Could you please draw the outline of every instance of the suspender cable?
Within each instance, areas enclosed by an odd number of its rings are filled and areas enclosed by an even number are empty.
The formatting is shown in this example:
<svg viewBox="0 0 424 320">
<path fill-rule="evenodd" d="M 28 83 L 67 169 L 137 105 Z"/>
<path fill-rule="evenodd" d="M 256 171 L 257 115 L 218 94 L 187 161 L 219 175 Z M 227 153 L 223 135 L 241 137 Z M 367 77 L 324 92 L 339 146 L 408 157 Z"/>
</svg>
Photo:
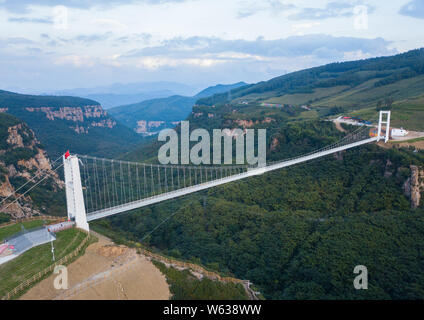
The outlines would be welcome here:
<svg viewBox="0 0 424 320">
<path fill-rule="evenodd" d="M 133 197 L 132 182 L 132 177 L 131 172 L 130 165 L 128 162 L 128 175 L 129 191 L 129 202 L 132 202 L 133 201 Z"/>
<path fill-rule="evenodd" d="M 178 181 L 178 188 L 180 188 L 180 168 L 177 167 Z"/>
<path fill-rule="evenodd" d="M 121 194 L 121 203 L 125 203 L 126 202 L 125 199 L 125 194 L 124 183 L 123 176 L 122 161 L 119 162 L 120 166 L 120 178 Z"/>
<path fill-rule="evenodd" d="M 96 161 L 97 160 L 93 159 L 93 173 L 94 177 L 95 195 L 96 206 L 96 210 L 98 210 L 98 195 L 97 180 L 97 168 Z"/>
<path fill-rule="evenodd" d="M 159 188 L 159 192 L 158 194 L 162 193 L 161 183 L 160 176 L 160 168 L 158 165 L 158 180 Z"/>
<path fill-rule="evenodd" d="M 83 166 L 84 178 L 85 196 L 85 204 L 88 212 L 89 209 L 90 211 L 89 200 L 89 192 L 92 190 L 90 190 L 88 185 L 89 183 L 89 176 L 87 170 L 87 163 L 83 163 L 85 162 L 82 159 Z M 83 159 L 85 158 L 81 158 Z"/>
<path fill-rule="evenodd" d="M 143 167 L 144 175 L 143 183 L 144 181 L 144 196 L 147 196 L 146 191 L 147 186 L 146 177 L 146 166 L 144 163 Z"/>
<path fill-rule="evenodd" d="M 114 162 L 112 159 L 111 163 L 112 173 L 112 188 L 113 198 L 113 204 L 116 205 L 118 204 L 118 199 L 116 183 L 115 173 L 114 166 Z"/>
<path fill-rule="evenodd" d="M 111 204 L 110 198 L 109 185 L 107 179 L 107 170 L 105 168 L 105 161 L 103 158 L 103 168 L 104 176 L 105 182 L 104 180 L 105 190 L 105 197 L 107 194 L 107 203 L 109 207 Z"/>
<path fill-rule="evenodd" d="M 141 199 L 141 195 L 140 188 L 141 190 L 140 184 L 139 173 L 138 164 L 136 164 L 136 169 L 137 185 L 137 199 Z"/>
<path fill-rule="evenodd" d="M 200 177 L 201 183 L 203 183 L 202 169 L 200 168 L 199 167 Z"/>
<path fill-rule="evenodd" d="M 154 188 L 153 171 L 153 167 L 151 164 L 151 185 L 152 195 L 156 194 L 155 193 Z"/>
<path fill-rule="evenodd" d="M 168 168 L 164 167 L 165 173 L 165 183 L 164 181 L 165 185 L 165 192 L 168 192 L 168 188 L 167 175 L 167 169 Z"/>
<path fill-rule="evenodd" d="M 184 180 L 184 189 L 186 186 L 186 180 L 185 171 L 185 167 L 183 168 Z"/>
</svg>

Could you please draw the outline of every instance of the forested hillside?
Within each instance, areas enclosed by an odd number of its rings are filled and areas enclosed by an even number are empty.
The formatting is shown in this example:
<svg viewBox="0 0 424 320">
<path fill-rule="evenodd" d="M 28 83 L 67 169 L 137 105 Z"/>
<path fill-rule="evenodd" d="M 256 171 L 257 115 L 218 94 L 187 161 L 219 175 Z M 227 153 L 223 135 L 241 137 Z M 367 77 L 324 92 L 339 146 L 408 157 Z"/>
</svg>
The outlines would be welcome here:
<svg viewBox="0 0 424 320">
<path fill-rule="evenodd" d="M 128 128 L 119 123 L 108 115 L 97 102 L 90 100 L 76 97 L 42 96 L 23 95 L 0 90 L 0 112 L 12 114 L 27 123 L 34 131 L 39 139 L 46 149 L 50 156 L 58 156 L 68 149 L 75 153 L 110 156 L 125 152 L 133 144 L 139 140 L 138 136 Z"/>
<path fill-rule="evenodd" d="M 334 63 L 318 67 L 295 72 L 256 84 L 234 89 L 228 92 L 197 100 L 198 105 L 212 105 L 222 103 L 243 103 L 258 104 L 263 103 L 300 106 L 307 105 L 313 109 L 339 107 L 339 113 L 370 108 L 375 110 L 377 104 L 381 106 L 387 105 L 405 104 L 404 100 L 416 97 L 422 97 L 424 90 L 424 49 L 419 49 L 393 56 L 339 63 Z"/>
<path fill-rule="evenodd" d="M 173 256 L 190 260 L 253 282 L 268 299 L 424 299 L 424 265 L 422 259 L 424 247 L 424 210 L 422 202 L 419 209 L 413 210 L 404 189 L 407 180 L 411 173 L 410 165 L 424 166 L 424 152 L 413 153 L 406 149 L 382 149 L 374 144 L 301 165 L 212 189 L 206 192 L 121 215 L 98 223 L 121 232 L 122 237 L 140 241 Z M 269 138 L 269 160 L 275 160 L 307 152 L 336 141 L 344 135 L 331 123 L 324 121 L 292 121 L 298 111 L 294 109 L 292 114 L 277 114 L 279 121 L 262 122 L 261 117 L 254 118 L 254 127 L 267 127 L 272 134 Z M 236 119 L 231 120 L 224 110 L 233 106 L 223 106 L 215 111 L 216 116 L 202 122 L 205 128 L 227 124 L 251 125 L 244 113 L 244 122 L 236 122 L 241 114 L 230 112 Z M 370 274 L 370 290 L 358 291 L 353 288 L 353 270 L 356 265 L 366 265 Z M 200 124 L 201 119 L 192 117 L 194 127 Z M 153 154 L 154 146 L 145 149 Z"/>
</svg>

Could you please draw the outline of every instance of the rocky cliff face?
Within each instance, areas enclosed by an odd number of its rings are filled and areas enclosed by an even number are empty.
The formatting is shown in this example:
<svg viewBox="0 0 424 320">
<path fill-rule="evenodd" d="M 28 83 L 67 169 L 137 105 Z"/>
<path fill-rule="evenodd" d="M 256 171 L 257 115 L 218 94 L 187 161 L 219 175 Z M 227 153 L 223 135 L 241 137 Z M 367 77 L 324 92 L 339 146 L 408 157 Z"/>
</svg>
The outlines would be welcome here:
<svg viewBox="0 0 424 320">
<path fill-rule="evenodd" d="M 413 165 L 410 166 L 411 174 L 407 180 L 404 185 L 405 194 L 410 198 L 411 202 L 411 208 L 417 208 L 421 205 L 423 205 L 424 189 L 424 168 Z"/>
<path fill-rule="evenodd" d="M 89 132 L 90 127 L 100 127 L 112 129 L 116 126 L 116 121 L 110 118 L 105 110 L 103 110 L 101 106 L 85 106 L 83 107 L 78 107 L 74 108 L 68 107 L 61 107 L 57 108 L 49 107 L 32 108 L 32 106 L 24 109 L 29 112 L 42 113 L 49 120 L 53 121 L 56 120 L 65 120 L 76 123 L 70 126 L 77 134 L 85 134 Z"/>
<path fill-rule="evenodd" d="M 27 125 L 8 115 L 0 115 L 0 212 L 4 212 L 9 214 L 14 218 L 19 218 L 31 216 L 40 212 L 48 214 L 46 205 L 28 195 L 17 200 L 24 191 L 35 184 L 31 182 L 26 185 L 28 186 L 16 192 L 17 189 L 36 176 L 35 182 L 41 181 L 39 179 L 45 178 L 36 193 L 30 193 L 38 197 L 39 193 L 60 192 L 64 186 L 57 173 L 52 170 L 52 165 L 45 152 L 41 147 L 33 132 Z"/>
<path fill-rule="evenodd" d="M 135 128 L 135 132 L 139 134 L 144 134 L 148 135 L 158 133 L 161 129 L 171 128 L 179 124 L 179 121 L 174 122 L 158 121 L 151 121 L 143 120 L 144 119 L 137 121 L 137 124 Z"/>
</svg>

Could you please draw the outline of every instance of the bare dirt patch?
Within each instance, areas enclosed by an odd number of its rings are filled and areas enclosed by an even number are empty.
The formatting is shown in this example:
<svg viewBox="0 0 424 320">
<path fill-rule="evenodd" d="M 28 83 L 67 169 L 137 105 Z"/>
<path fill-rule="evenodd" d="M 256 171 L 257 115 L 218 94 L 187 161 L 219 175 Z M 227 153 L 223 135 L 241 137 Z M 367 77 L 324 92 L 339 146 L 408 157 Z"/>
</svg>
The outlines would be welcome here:
<svg viewBox="0 0 424 320">
<path fill-rule="evenodd" d="M 411 147 L 411 146 L 418 150 L 424 150 L 424 140 L 419 140 L 421 141 L 409 142 L 403 142 L 401 141 L 397 142 L 393 141 L 390 143 L 385 143 L 382 141 L 379 142 L 378 145 L 383 148 L 385 149 L 389 149 L 397 147 Z"/>
<path fill-rule="evenodd" d="M 334 123 L 337 129 L 338 130 L 342 132 L 346 132 L 346 130 L 342 127 L 340 122 L 338 121 L 334 121 Z"/>
<path fill-rule="evenodd" d="M 399 143 L 399 145 L 403 147 L 407 147 L 412 146 L 419 150 L 424 150 L 424 139 L 423 141 L 409 142 Z"/>
<path fill-rule="evenodd" d="M 135 249 L 131 249 L 127 247 L 114 245 L 109 239 L 96 234 L 99 238 L 98 242 L 89 246 L 83 256 L 68 266 L 69 290 L 56 290 L 53 285 L 55 274 L 42 281 L 23 295 L 20 299 L 29 300 L 73 299 L 90 300 L 98 299 L 107 300 L 129 299 L 142 300 L 166 300 L 170 298 L 170 291 L 165 277 L 145 256 L 137 254 Z"/>
</svg>

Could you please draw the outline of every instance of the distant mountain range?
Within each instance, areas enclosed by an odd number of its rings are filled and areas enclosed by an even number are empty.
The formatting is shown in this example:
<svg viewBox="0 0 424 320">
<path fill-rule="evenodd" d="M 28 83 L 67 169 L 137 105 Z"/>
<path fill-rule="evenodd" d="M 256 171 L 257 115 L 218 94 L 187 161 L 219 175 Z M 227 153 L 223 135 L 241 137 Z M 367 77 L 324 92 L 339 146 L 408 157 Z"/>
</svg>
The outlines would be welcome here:
<svg viewBox="0 0 424 320">
<path fill-rule="evenodd" d="M 189 96 L 174 95 L 166 98 L 152 99 L 133 104 L 117 107 L 107 110 L 111 115 L 119 121 L 139 133 L 146 134 L 154 133 L 162 129 L 175 126 L 180 121 L 186 119 L 191 112 L 194 104 L 199 99 L 230 90 L 248 85 L 242 81 L 237 83 L 226 85 L 219 84 L 205 89 L 193 96 Z"/>
<path fill-rule="evenodd" d="M 47 92 L 46 94 L 62 96 L 77 96 L 95 100 L 101 103 L 102 107 L 106 109 L 122 105 L 134 103 L 150 99 L 163 98 L 175 95 L 192 95 L 197 91 L 196 88 L 183 84 L 174 82 L 163 82 L 141 82 L 124 84 L 120 83 L 117 83 L 106 86 L 89 88 L 80 88 Z"/>
</svg>

